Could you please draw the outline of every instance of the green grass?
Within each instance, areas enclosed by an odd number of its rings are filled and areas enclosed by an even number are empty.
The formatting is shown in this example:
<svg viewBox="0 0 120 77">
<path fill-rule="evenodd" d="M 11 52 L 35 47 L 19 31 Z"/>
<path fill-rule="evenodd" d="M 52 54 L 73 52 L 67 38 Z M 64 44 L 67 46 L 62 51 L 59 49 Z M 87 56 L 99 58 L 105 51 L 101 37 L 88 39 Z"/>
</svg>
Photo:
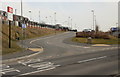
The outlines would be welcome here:
<svg viewBox="0 0 120 77">
<path fill-rule="evenodd" d="M 12 42 L 11 47 L 12 48 L 4 47 L 3 47 L 2 51 L 2 55 L 14 53 L 15 52 L 19 52 L 20 51 L 21 52 L 25 49 L 20 47 L 16 44 L 18 42 L 16 41 L 12 41 L 11 44 Z M 8 42 L 6 45 L 8 46 Z M 1 55 L 1 54 L 0 53 L 0 55 Z"/>
<path fill-rule="evenodd" d="M 40 29 L 30 28 L 26 28 L 26 38 L 23 38 L 22 35 L 22 29 L 21 28 L 16 26 L 12 26 L 12 36 L 11 34 L 12 42 L 11 40 L 12 44 L 11 46 L 13 47 L 9 48 L 8 45 L 8 36 L 9 38 L 8 34 L 9 36 L 8 32 L 9 34 L 8 29 L 9 29 L 8 25 L 2 25 L 2 55 L 10 54 L 16 52 L 22 52 L 24 49 L 18 46 L 16 43 L 20 41 L 16 41 L 15 38 L 15 33 L 17 30 L 20 34 L 20 40 L 28 39 L 33 38 L 44 36 L 48 35 L 55 34 L 56 31 L 56 33 L 65 32 L 63 31 L 57 31 L 49 29 Z"/>
<path fill-rule="evenodd" d="M 92 44 L 120 44 L 119 40 L 120 40 L 120 39 L 119 39 L 115 38 L 117 39 L 92 39 Z M 71 39 L 73 40 L 71 41 L 82 43 L 87 43 L 87 38 L 81 38 L 75 37 Z"/>
</svg>

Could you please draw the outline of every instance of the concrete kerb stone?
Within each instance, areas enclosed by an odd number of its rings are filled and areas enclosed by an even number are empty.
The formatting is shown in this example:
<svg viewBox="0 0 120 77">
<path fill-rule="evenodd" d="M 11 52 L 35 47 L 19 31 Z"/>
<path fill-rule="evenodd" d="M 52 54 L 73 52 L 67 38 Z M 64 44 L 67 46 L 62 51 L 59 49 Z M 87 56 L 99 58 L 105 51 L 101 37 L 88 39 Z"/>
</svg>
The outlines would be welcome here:
<svg viewBox="0 0 120 77">
<path fill-rule="evenodd" d="M 39 51 L 33 54 L 24 56 L 23 57 L 19 57 L 14 59 L 10 59 L 4 60 L 1 62 L 4 63 L 9 62 L 16 61 L 29 58 L 37 55 L 43 52 L 43 48 L 41 46 L 41 51 Z"/>
</svg>

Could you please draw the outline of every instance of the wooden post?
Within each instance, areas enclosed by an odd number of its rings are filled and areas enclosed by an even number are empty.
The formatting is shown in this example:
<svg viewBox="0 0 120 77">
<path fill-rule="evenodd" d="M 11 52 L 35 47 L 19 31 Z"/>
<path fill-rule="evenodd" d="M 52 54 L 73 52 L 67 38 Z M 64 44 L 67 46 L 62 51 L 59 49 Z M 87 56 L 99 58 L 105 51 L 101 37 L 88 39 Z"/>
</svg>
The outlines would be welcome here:
<svg viewBox="0 0 120 77">
<path fill-rule="evenodd" d="M 11 21 L 9 21 L 9 48 L 11 48 Z"/>
</svg>

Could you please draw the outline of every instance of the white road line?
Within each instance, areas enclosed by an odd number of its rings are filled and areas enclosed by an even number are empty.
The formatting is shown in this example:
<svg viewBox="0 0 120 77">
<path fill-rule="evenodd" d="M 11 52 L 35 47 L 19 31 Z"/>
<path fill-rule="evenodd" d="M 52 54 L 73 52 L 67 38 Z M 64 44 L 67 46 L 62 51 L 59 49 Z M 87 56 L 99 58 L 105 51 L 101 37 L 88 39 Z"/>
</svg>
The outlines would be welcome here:
<svg viewBox="0 0 120 77">
<path fill-rule="evenodd" d="M 83 46 L 71 45 L 69 46 L 76 47 L 81 47 Z"/>
<path fill-rule="evenodd" d="M 16 71 L 17 72 L 21 72 L 19 70 L 13 69 L 14 70 L 10 70 L 6 71 L 0 73 L 5 74 L 7 74 L 5 73 Z"/>
<path fill-rule="evenodd" d="M 47 69 L 36 71 L 27 73 L 19 75 L 20 76 L 32 74 L 37 73 L 44 71 L 51 70 L 51 69 L 55 69 L 55 67 L 52 67 Z"/>
<path fill-rule="evenodd" d="M 27 65 L 30 67 L 36 68 L 39 67 L 47 66 L 51 64 L 54 64 L 50 62 L 46 62 L 48 63 L 39 63 Z"/>
<path fill-rule="evenodd" d="M 20 72 L 20 71 L 13 68 L 8 68 L 10 69 L 6 69 L 0 70 L 0 72 L 3 74 L 7 74 L 5 73 L 16 71 L 16 72 Z"/>
<path fill-rule="evenodd" d="M 18 63 L 20 63 L 24 65 L 26 65 L 30 63 L 40 62 L 42 60 L 38 59 L 29 59 L 28 61 L 22 60 L 23 61 L 18 61 Z"/>
<path fill-rule="evenodd" d="M 89 47 L 82 47 L 85 48 L 91 48 Z"/>
<path fill-rule="evenodd" d="M 80 61 L 77 62 L 79 63 L 88 62 L 89 61 L 98 60 L 99 59 L 106 58 L 108 56 L 103 56 L 101 57 L 93 58 Z"/>
<path fill-rule="evenodd" d="M 15 68 L 10 68 L 8 69 L 1 69 L 0 72 L 2 71 L 6 71 L 14 69 Z"/>
<path fill-rule="evenodd" d="M 31 41 L 30 40 L 30 44 L 31 44 L 36 41 L 46 39 L 53 37 L 54 36 L 49 36 L 49 37 L 36 39 Z"/>
<path fill-rule="evenodd" d="M 0 67 L 1 68 L 9 68 L 10 66 L 5 64 L 1 64 Z"/>
<path fill-rule="evenodd" d="M 51 67 L 55 65 L 52 64 L 50 64 L 48 65 L 43 67 L 37 68 L 39 70 L 46 69 Z"/>
</svg>

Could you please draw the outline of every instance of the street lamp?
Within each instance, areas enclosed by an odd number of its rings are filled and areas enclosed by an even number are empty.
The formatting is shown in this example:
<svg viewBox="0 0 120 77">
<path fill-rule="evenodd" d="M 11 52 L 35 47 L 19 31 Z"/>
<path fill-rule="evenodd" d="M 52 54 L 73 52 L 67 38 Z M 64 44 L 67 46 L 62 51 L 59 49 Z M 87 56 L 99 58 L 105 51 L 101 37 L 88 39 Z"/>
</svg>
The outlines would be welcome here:
<svg viewBox="0 0 120 77">
<path fill-rule="evenodd" d="M 96 22 L 96 15 L 94 15 L 95 23 L 95 32 L 97 27 Z"/>
<path fill-rule="evenodd" d="M 91 10 L 92 13 L 93 11 L 93 31 L 94 29 L 94 10 Z M 91 28 L 92 30 L 92 27 Z"/>
<path fill-rule="evenodd" d="M 17 9 L 15 9 L 15 16 L 17 13 Z"/>
<path fill-rule="evenodd" d="M 68 25 L 69 27 L 69 23 L 70 17 L 68 17 Z"/>
<path fill-rule="evenodd" d="M 40 22 L 40 10 L 39 12 L 39 24 Z"/>
<path fill-rule="evenodd" d="M 47 16 L 45 17 L 46 19 L 46 24 L 48 21 L 47 20 Z"/>
<path fill-rule="evenodd" d="M 118 23 L 116 23 L 116 27 L 118 27 Z"/>
<path fill-rule="evenodd" d="M 72 17 L 71 19 L 71 30 L 72 28 Z"/>
<path fill-rule="evenodd" d="M 52 26 L 52 16 L 50 16 L 50 21 Z"/>
<path fill-rule="evenodd" d="M 55 24 L 56 26 L 56 11 L 54 14 L 54 18 Z"/>
<path fill-rule="evenodd" d="M 31 11 L 29 11 L 30 17 L 30 21 L 31 19 Z"/>
</svg>

